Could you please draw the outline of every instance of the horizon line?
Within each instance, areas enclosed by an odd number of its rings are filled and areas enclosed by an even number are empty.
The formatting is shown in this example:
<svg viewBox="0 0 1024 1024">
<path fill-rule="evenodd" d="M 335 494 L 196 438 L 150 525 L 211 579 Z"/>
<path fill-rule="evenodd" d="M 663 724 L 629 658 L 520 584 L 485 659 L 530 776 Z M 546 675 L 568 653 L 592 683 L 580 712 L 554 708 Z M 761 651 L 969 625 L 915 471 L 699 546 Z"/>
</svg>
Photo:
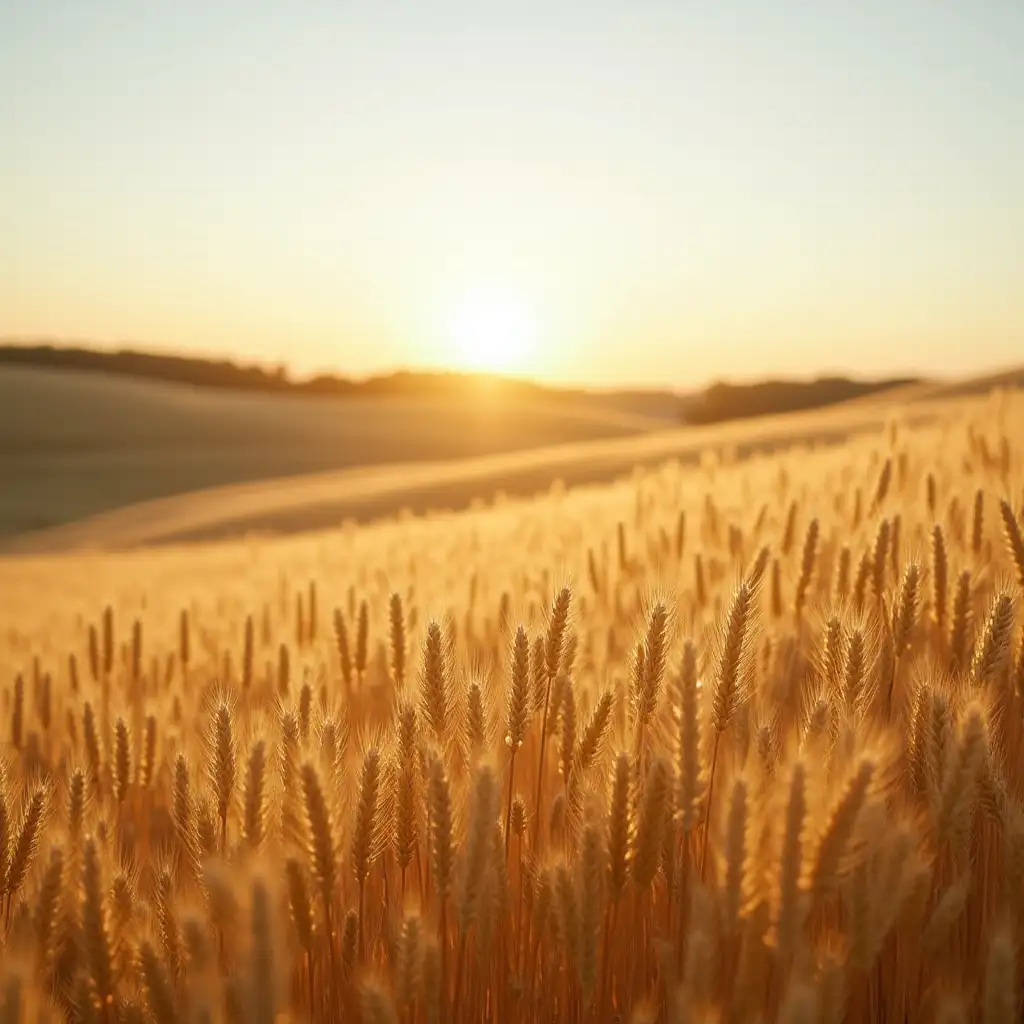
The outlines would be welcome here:
<svg viewBox="0 0 1024 1024">
<path fill-rule="evenodd" d="M 337 365 L 299 373 L 285 360 L 248 360 L 241 356 L 215 350 L 175 349 L 132 341 L 107 342 L 84 338 L 66 338 L 54 335 L 0 334 L 0 351 L 43 349 L 58 353 L 77 353 L 100 356 L 135 356 L 232 367 L 237 370 L 262 373 L 270 379 L 279 378 L 283 385 L 301 389 L 317 382 L 333 382 L 361 386 L 403 377 L 456 380 L 503 384 L 550 392 L 572 392 L 588 394 L 638 394 L 683 397 L 717 386 L 748 386 L 773 383 L 811 383 L 839 379 L 868 384 L 911 379 L 916 381 L 947 382 L 958 380 L 960 376 L 907 369 L 885 374 L 862 374 L 837 366 L 824 366 L 809 374 L 716 375 L 689 386 L 657 384 L 586 384 L 574 381 L 547 381 L 537 374 L 461 369 L 456 367 L 408 363 L 382 367 L 375 372 L 350 374 Z M 1018 369 L 1018 362 L 978 367 L 973 377 Z"/>
</svg>

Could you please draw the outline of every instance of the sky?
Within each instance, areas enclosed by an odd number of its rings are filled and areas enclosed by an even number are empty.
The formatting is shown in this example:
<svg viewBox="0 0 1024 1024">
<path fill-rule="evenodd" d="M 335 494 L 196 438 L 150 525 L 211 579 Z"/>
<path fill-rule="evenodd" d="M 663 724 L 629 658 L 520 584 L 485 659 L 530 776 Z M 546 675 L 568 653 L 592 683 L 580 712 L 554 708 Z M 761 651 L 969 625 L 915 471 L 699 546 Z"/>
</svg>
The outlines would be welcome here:
<svg viewBox="0 0 1024 1024">
<path fill-rule="evenodd" d="M 831 372 L 964 374 L 1021 362 L 1024 350 L 1024 5 L 1020 0 L 816 0 L 488 2 L 141 0 L 0 0 L 0 335 L 51 337 L 287 363 L 298 374 L 326 369 L 358 376 L 404 367 L 489 366 L 550 381 L 599 386 L 692 386 L 714 379 Z"/>
</svg>

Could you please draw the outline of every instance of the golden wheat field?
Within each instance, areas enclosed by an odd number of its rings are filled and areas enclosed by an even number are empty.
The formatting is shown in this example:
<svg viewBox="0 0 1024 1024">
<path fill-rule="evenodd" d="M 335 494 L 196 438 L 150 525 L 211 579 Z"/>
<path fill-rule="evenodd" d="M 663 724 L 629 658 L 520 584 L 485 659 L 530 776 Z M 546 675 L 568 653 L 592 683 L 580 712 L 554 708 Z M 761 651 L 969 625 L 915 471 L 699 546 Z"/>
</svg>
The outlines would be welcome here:
<svg viewBox="0 0 1024 1024">
<path fill-rule="evenodd" d="M 1020 1021 L 1024 940 L 1024 541 L 1024 394 L 951 401 L 941 421 L 915 426 L 899 421 L 841 445 L 669 464 L 616 481 L 468 511 L 284 538 L 0 561 L 0 732 L 0 1021 L 250 1022 L 719 1022 Z"/>
</svg>

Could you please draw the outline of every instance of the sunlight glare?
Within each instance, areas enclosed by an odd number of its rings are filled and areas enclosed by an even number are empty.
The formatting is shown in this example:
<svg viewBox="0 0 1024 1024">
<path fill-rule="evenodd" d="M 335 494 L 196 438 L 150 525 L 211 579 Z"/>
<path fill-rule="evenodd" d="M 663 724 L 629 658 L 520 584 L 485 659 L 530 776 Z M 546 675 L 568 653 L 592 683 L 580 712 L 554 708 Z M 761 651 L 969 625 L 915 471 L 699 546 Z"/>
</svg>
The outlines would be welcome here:
<svg viewBox="0 0 1024 1024">
<path fill-rule="evenodd" d="M 520 297 L 510 292 L 496 291 L 476 291 L 466 295 L 454 309 L 451 322 L 451 335 L 458 364 L 465 369 L 487 372 L 514 372 L 526 369 L 536 346 L 537 336 L 536 324 L 529 307 Z"/>
</svg>

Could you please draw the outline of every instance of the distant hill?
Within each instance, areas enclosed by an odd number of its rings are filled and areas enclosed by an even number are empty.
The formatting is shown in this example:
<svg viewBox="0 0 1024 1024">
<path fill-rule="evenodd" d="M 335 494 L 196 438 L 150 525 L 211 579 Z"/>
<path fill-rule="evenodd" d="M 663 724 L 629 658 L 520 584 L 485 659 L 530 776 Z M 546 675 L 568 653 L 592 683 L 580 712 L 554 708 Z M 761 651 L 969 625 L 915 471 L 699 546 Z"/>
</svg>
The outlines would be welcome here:
<svg viewBox="0 0 1024 1024">
<path fill-rule="evenodd" d="M 919 378 L 895 378 L 876 381 L 859 381 L 838 377 L 829 377 L 806 381 L 774 380 L 745 384 L 717 383 L 683 401 L 683 416 L 687 423 L 702 425 L 747 418 L 814 409 L 920 382 Z"/>
<path fill-rule="evenodd" d="M 531 382 L 448 373 L 398 373 L 359 382 L 335 376 L 293 381 L 284 370 L 133 351 L 110 352 L 45 344 L 0 346 L 0 481 L 0 537 L 55 526 L 138 503 L 209 488 L 275 481 L 287 490 L 287 480 L 318 473 L 384 472 L 387 467 L 446 464 L 557 446 L 662 434 L 677 428 L 821 406 L 893 385 L 846 381 L 719 385 L 687 396 L 669 391 L 592 391 L 550 388 Z"/>
<path fill-rule="evenodd" d="M 657 431 L 680 423 L 677 397 L 640 399 L 604 397 L 592 400 L 546 390 L 508 394 L 466 384 L 454 398 L 452 392 L 365 393 L 310 395 L 300 390 L 264 390 L 193 385 L 121 374 L 50 366 L 4 365 L 0 363 L 0 535 L 54 525 L 132 503 L 202 488 L 352 468 L 459 459 Z"/>
<path fill-rule="evenodd" d="M 161 354 L 132 349 L 109 350 L 9 340 L 0 344 L 0 365 L 98 372 L 164 382 L 248 392 L 352 397 L 389 396 L 457 396 L 472 388 L 475 394 L 484 383 L 491 394 L 511 398 L 538 398 L 546 395 L 585 398 L 588 403 L 608 404 L 620 409 L 632 399 L 641 404 L 657 401 L 677 403 L 678 395 L 668 390 L 626 390 L 598 391 L 547 386 L 535 382 L 496 375 L 437 371 L 401 371 L 358 379 L 325 373 L 302 379 L 294 378 L 285 366 L 242 365 L 234 361 Z"/>
<path fill-rule="evenodd" d="M 530 496 L 549 490 L 555 481 L 567 487 L 607 482 L 640 466 L 656 467 L 669 459 L 696 466 L 704 452 L 728 452 L 739 460 L 797 445 L 805 448 L 836 444 L 862 434 L 879 435 L 893 410 L 889 402 L 865 400 L 800 413 L 698 427 L 686 426 L 501 452 L 476 457 L 350 466 L 336 470 L 189 491 L 180 488 L 161 499 L 131 504 L 109 500 L 99 514 L 66 515 L 47 529 L 0 538 L 0 562 L 5 553 L 62 552 L 78 548 L 104 549 L 216 540 L 253 534 L 286 534 L 333 527 L 345 521 L 364 522 L 386 516 L 464 508 L 504 496 Z M 963 398 L 925 397 L 898 403 L 901 421 L 919 426 L 963 415 Z M 80 479 L 93 487 L 110 487 L 119 479 L 97 472 L 93 462 Z M 0 510 L 5 496 L 17 497 L 23 489 L 14 486 L 0 490 Z M 282 402 L 286 399 L 245 397 L 237 401 Z M 34 486 L 54 475 L 36 472 Z M 156 388 L 165 385 L 128 384 L 122 388 Z M 383 404 L 415 403 L 419 400 L 382 400 Z M 58 488 L 65 496 L 77 493 L 75 486 Z M 967 395 L 984 393 L 970 386 L 960 389 Z M 296 403 L 323 409 L 328 403 Z M 0 479 L 4 460 L 0 452 Z"/>
</svg>

